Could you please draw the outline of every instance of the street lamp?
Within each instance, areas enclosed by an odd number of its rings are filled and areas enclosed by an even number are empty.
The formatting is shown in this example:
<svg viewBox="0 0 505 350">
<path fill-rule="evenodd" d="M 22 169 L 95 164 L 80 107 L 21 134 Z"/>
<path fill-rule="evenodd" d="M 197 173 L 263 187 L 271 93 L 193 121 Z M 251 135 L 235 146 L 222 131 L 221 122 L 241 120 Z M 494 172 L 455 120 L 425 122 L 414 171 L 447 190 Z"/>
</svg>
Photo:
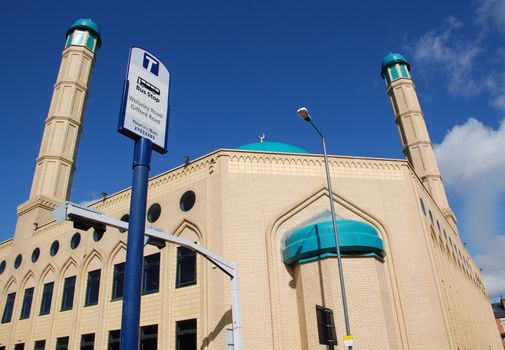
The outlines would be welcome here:
<svg viewBox="0 0 505 350">
<path fill-rule="evenodd" d="M 340 248 L 339 237 L 336 222 L 336 217 L 333 199 L 333 195 L 329 165 L 326 148 L 326 140 L 325 136 L 317 127 L 312 120 L 311 116 L 310 116 L 306 107 L 302 107 L 297 110 L 297 113 L 301 119 L 311 124 L 312 126 L 321 137 L 322 143 L 328 190 L 329 194 L 330 206 L 335 243 L 338 262 L 338 266 L 343 307 L 346 331 L 346 337 L 344 337 L 344 343 L 349 343 L 348 349 L 352 349 L 352 339 L 348 314 L 346 295 Z"/>
</svg>

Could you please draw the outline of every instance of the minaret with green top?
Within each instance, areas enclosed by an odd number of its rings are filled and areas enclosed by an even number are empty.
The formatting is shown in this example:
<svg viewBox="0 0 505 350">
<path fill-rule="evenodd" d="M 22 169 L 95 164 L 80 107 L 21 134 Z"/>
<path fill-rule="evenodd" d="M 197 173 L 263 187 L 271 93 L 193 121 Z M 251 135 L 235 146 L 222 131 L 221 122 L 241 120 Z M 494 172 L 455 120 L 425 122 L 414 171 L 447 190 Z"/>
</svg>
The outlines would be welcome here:
<svg viewBox="0 0 505 350">
<path fill-rule="evenodd" d="M 36 227 L 52 220 L 49 212 L 59 203 L 69 199 L 80 136 L 81 132 L 92 69 L 94 65 L 96 52 L 101 44 L 101 36 L 97 25 L 90 19 L 79 19 L 73 23 L 67 31 L 65 45 L 62 55 L 62 59 L 47 117 L 33 179 L 29 200 L 18 207 L 18 226 L 15 232 L 19 233 L 21 224 L 27 221 L 31 221 L 30 225 Z"/>
<path fill-rule="evenodd" d="M 456 229 L 456 218 L 448 203 L 447 197 L 431 142 L 416 92 L 415 86 L 410 76 L 410 65 L 402 55 L 393 52 L 384 58 L 381 69 L 381 74 L 386 83 L 386 88 L 391 101 L 396 122 L 400 136 L 405 156 L 424 185 L 451 225 Z"/>
</svg>

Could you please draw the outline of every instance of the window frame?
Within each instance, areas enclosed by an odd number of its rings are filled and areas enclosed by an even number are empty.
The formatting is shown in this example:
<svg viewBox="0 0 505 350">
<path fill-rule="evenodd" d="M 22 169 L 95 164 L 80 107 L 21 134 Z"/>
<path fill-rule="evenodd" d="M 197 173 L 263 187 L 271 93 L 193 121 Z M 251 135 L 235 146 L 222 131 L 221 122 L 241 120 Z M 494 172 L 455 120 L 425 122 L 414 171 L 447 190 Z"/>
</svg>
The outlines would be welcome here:
<svg viewBox="0 0 505 350">
<path fill-rule="evenodd" d="M 23 297 L 23 301 L 20 313 L 20 320 L 28 319 L 30 317 L 32 304 L 33 303 L 34 287 L 30 287 L 25 289 L 25 292 Z M 26 293 L 30 292 L 30 294 L 29 295 Z"/>
<path fill-rule="evenodd" d="M 111 294 L 111 301 L 114 301 L 123 299 L 124 295 L 124 279 L 125 271 L 126 267 L 125 262 L 121 262 L 114 265 L 113 272 L 113 280 Z M 123 266 L 122 271 L 119 271 L 119 266 Z M 122 286 L 120 296 L 119 294 L 119 290 L 120 286 Z M 122 276 L 122 281 L 120 281 L 120 280 Z"/>
<path fill-rule="evenodd" d="M 75 294 L 76 279 L 76 275 L 72 276 L 69 276 L 64 279 L 64 283 L 62 295 L 61 306 L 60 311 L 66 311 L 71 310 L 73 309 L 73 305 Z M 66 305 L 65 300 L 70 299 L 70 305 Z M 73 285 L 68 285 L 67 281 L 68 282 L 72 280 L 70 279 L 73 279 Z M 68 291 L 71 289 L 71 292 Z M 67 294 L 67 293 L 71 293 L 72 294 Z"/>
<path fill-rule="evenodd" d="M 177 247 L 176 278 L 176 288 L 180 288 L 198 284 L 197 283 L 197 252 L 182 246 Z M 182 276 L 184 266 L 183 265 L 184 263 L 189 264 L 187 263 L 193 264 L 192 278 L 182 281 L 183 275 Z"/>
<path fill-rule="evenodd" d="M 85 297 L 85 301 L 84 306 L 86 307 L 96 305 L 99 303 L 100 291 L 101 273 L 101 269 L 95 269 L 97 270 L 88 271 L 87 277 Z M 96 298 L 91 299 L 94 294 L 92 294 L 94 291 L 93 287 L 96 287 Z M 97 275 L 91 275 L 95 273 Z"/>
<path fill-rule="evenodd" d="M 142 295 L 146 295 L 151 294 L 158 293 L 160 288 L 160 271 L 161 255 L 160 252 L 144 256 L 143 260 L 142 283 Z M 156 287 L 152 289 L 147 289 L 147 281 L 149 277 L 148 275 L 150 272 L 155 273 Z M 147 260 L 153 259 L 153 261 L 149 261 Z"/>
<path fill-rule="evenodd" d="M 15 303 L 16 296 L 16 292 L 14 292 L 8 294 L 6 300 L 2 317 L 1 322 L 2 324 L 11 322 Z"/>
<path fill-rule="evenodd" d="M 175 338 L 176 342 L 175 347 L 176 350 L 186 350 L 185 348 L 181 347 L 181 345 L 180 341 L 182 340 L 181 337 L 185 336 L 190 335 L 194 336 L 194 341 L 196 345 L 197 339 L 197 335 L 198 323 L 197 318 L 193 318 L 195 319 L 189 319 L 176 321 L 176 325 L 175 329 L 176 331 Z M 194 322 L 194 327 L 192 328 L 182 329 L 181 331 L 181 325 L 185 323 L 187 323 L 186 324 Z"/>
</svg>

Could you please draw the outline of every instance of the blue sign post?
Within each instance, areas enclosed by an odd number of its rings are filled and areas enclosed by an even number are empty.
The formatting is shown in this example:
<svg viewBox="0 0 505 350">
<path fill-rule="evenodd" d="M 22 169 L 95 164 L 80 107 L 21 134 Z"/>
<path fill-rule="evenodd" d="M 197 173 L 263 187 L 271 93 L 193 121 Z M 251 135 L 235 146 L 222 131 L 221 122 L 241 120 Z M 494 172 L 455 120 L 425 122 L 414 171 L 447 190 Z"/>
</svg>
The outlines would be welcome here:
<svg viewBox="0 0 505 350">
<path fill-rule="evenodd" d="M 124 293 L 122 309 L 121 336 L 120 344 L 121 350 L 139 350 L 139 330 L 143 259 L 148 179 L 151 161 L 152 148 L 161 153 L 166 153 L 168 114 L 169 73 L 163 63 L 152 54 L 143 49 L 133 46 L 130 51 L 130 55 L 122 101 L 118 131 L 123 134 L 135 140 L 133 164 L 133 177 L 132 184 L 125 270 Z"/>
</svg>

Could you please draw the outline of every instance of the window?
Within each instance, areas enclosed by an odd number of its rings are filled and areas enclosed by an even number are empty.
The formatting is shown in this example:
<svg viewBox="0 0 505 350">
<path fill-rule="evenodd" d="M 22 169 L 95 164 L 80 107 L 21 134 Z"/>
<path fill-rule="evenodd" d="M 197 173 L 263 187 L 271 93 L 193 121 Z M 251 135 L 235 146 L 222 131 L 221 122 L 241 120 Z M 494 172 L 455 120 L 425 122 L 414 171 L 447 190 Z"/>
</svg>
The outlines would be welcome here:
<svg viewBox="0 0 505 350">
<path fill-rule="evenodd" d="M 99 295 L 100 279 L 101 270 L 100 269 L 88 272 L 88 276 L 87 285 L 86 291 L 85 306 L 96 305 L 98 302 Z"/>
<path fill-rule="evenodd" d="M 188 248 L 182 247 L 177 247 L 177 267 L 176 286 L 177 288 L 190 285 L 196 284 L 196 253 Z"/>
<path fill-rule="evenodd" d="M 0 264 L 0 274 L 2 274 L 5 270 L 6 266 L 6 262 L 4 259 Z"/>
<path fill-rule="evenodd" d="M 433 216 L 431 210 L 429 210 L 429 215 L 432 226 L 434 223 L 434 221 Z"/>
<path fill-rule="evenodd" d="M 108 346 L 107 350 L 119 350 L 120 348 L 120 330 L 111 330 L 110 332 L 109 330 Z"/>
<path fill-rule="evenodd" d="M 330 348 L 333 348 L 333 345 L 337 344 L 335 329 L 333 314 L 333 310 L 317 305 L 316 306 L 317 322 L 319 341 L 320 344 L 325 344 L 330 346 Z"/>
<path fill-rule="evenodd" d="M 50 254 L 53 258 L 58 252 L 59 248 L 59 241 L 55 240 L 52 244 L 50 248 Z"/>
<path fill-rule="evenodd" d="M 54 282 L 51 282 L 44 284 L 42 298 L 40 310 L 40 315 L 45 315 L 50 313 L 51 305 L 52 301 L 52 297 L 54 285 Z"/>
<path fill-rule="evenodd" d="M 176 350 L 196 350 L 197 348 L 196 338 L 197 324 L 197 319 L 191 319 L 189 320 L 185 320 L 176 322 Z"/>
<path fill-rule="evenodd" d="M 125 214 L 119 219 L 124 222 L 129 222 L 129 214 Z M 126 229 L 118 228 L 119 232 L 123 233 L 127 231 Z"/>
<path fill-rule="evenodd" d="M 16 293 L 15 292 L 7 295 L 7 298 L 2 318 L 1 323 L 7 323 L 11 321 L 11 320 Z"/>
<path fill-rule="evenodd" d="M 24 350 L 24 345 L 26 344 L 22 343 L 17 343 L 19 344 L 15 344 L 14 350 Z"/>
<path fill-rule="evenodd" d="M 159 218 L 161 214 L 161 207 L 159 203 L 153 203 L 149 208 L 147 214 L 147 218 L 148 222 L 152 223 L 156 222 Z"/>
<path fill-rule="evenodd" d="M 75 249 L 79 246 L 81 239 L 81 235 L 77 232 L 72 236 L 70 244 L 71 249 Z"/>
<path fill-rule="evenodd" d="M 124 282 L 125 266 L 125 262 L 124 262 L 113 265 L 114 266 L 112 292 L 111 300 L 117 300 L 122 298 L 123 297 L 124 289 Z"/>
<path fill-rule="evenodd" d="M 426 215 L 426 209 L 424 203 L 422 199 L 420 199 L 420 203 L 422 210 L 423 214 Z"/>
<path fill-rule="evenodd" d="M 15 260 L 14 264 L 14 268 L 17 269 L 19 268 L 22 262 L 22 255 L 20 254 L 18 254 Z"/>
<path fill-rule="evenodd" d="M 95 334 L 93 333 L 89 334 L 83 334 L 81 337 L 81 342 L 80 349 L 83 350 L 94 350 L 94 346 Z"/>
<path fill-rule="evenodd" d="M 57 337 L 56 348 L 54 349 L 59 350 L 66 350 L 68 349 L 69 337 L 59 337 L 58 339 Z"/>
<path fill-rule="evenodd" d="M 159 291 L 159 284 L 160 262 L 160 253 L 156 253 L 151 255 L 144 257 L 143 278 L 142 289 L 142 293 L 145 294 L 155 293 Z"/>
<path fill-rule="evenodd" d="M 39 341 L 35 341 L 34 348 L 34 350 L 45 350 L 45 345 L 46 341 L 44 340 L 37 340 Z"/>
<path fill-rule="evenodd" d="M 33 264 L 34 263 L 38 260 L 38 259 L 40 255 L 40 250 L 38 247 L 33 250 L 31 258 Z"/>
<path fill-rule="evenodd" d="M 33 297 L 34 288 L 32 287 L 25 289 L 25 291 L 21 312 L 20 319 L 25 319 L 30 317 L 30 314 Z"/>
<path fill-rule="evenodd" d="M 191 210 L 194 205 L 196 200 L 196 196 L 194 192 L 190 190 L 188 191 L 187 191 L 181 196 L 180 201 L 180 209 L 185 212 Z"/>
<path fill-rule="evenodd" d="M 100 231 L 101 230 L 94 229 L 93 236 L 94 241 L 97 242 L 101 240 L 103 236 L 104 232 Z"/>
<path fill-rule="evenodd" d="M 70 310 L 72 309 L 73 305 L 74 296 L 75 290 L 76 276 L 72 276 L 65 278 L 64 283 L 62 301 L 61 307 L 61 311 Z"/>
<path fill-rule="evenodd" d="M 140 334 L 140 350 L 157 350 L 158 325 L 149 325 L 151 326 L 147 326 L 141 327 Z"/>
</svg>

